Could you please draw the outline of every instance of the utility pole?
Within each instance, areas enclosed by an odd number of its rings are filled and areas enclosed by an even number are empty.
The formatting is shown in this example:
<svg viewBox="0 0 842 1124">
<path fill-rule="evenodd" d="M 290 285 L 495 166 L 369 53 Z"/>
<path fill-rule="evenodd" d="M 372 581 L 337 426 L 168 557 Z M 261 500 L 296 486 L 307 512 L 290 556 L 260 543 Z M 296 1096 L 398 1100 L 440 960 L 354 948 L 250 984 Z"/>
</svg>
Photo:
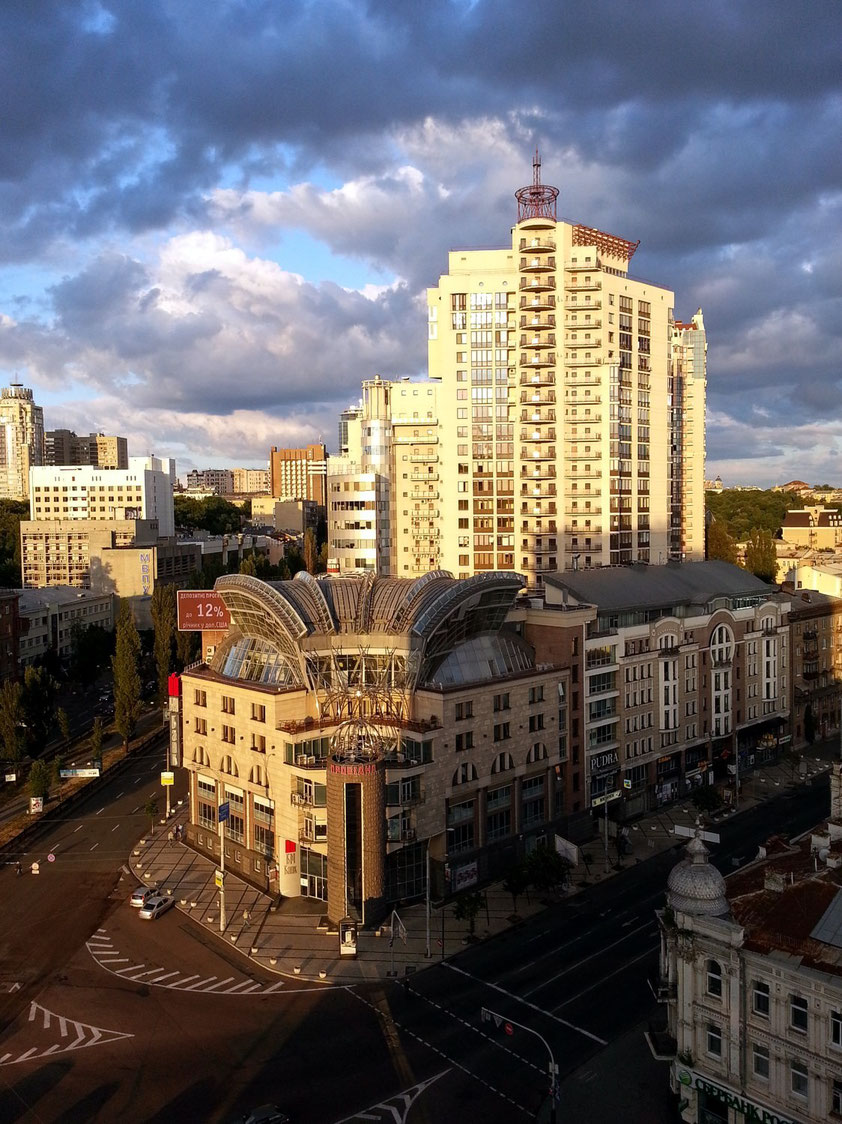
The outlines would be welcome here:
<svg viewBox="0 0 842 1124">
<path fill-rule="evenodd" d="M 426 933 L 425 958 L 430 959 L 431 955 L 431 859 L 430 850 L 431 840 L 428 836 L 426 850 Z"/>
<path fill-rule="evenodd" d="M 219 888 L 220 894 L 220 933 L 224 933 L 226 926 L 225 899 L 224 881 L 225 865 L 224 836 L 224 824 L 228 820 L 230 812 L 230 803 L 226 801 L 218 806 L 218 813 L 220 848 Z"/>
</svg>

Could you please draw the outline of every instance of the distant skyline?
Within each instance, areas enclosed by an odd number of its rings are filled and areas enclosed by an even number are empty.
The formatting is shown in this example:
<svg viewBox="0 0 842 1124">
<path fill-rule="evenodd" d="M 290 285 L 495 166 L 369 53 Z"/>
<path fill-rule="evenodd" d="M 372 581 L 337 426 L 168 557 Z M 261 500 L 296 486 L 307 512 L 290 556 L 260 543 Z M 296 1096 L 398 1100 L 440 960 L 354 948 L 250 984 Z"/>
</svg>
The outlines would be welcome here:
<svg viewBox="0 0 842 1124">
<path fill-rule="evenodd" d="M 540 0 L 522 10 L 500 1 L 321 0 L 283 6 L 256 0 L 143 0 L 45 0 L 37 4 L 10 1 L 0 7 L 4 128 L 0 154 L 0 378 L 32 386 L 48 427 L 125 434 L 132 455 L 175 456 L 182 478 L 191 467 L 265 466 L 270 448 L 323 440 L 335 452 L 338 411 L 358 399 L 361 379 L 426 374 L 426 287 L 436 285 L 451 248 L 504 245 L 517 215 L 513 191 L 530 180 L 532 152 L 540 147 L 545 181 L 560 188 L 559 214 L 639 242 L 632 272 L 674 289 L 676 318 L 687 319 L 702 306 L 708 335 L 708 476 L 732 483 L 841 482 L 842 158 L 840 151 L 842 9 L 836 0 L 680 3 L 655 0 L 639 6 L 596 0 L 586 6 Z"/>
</svg>

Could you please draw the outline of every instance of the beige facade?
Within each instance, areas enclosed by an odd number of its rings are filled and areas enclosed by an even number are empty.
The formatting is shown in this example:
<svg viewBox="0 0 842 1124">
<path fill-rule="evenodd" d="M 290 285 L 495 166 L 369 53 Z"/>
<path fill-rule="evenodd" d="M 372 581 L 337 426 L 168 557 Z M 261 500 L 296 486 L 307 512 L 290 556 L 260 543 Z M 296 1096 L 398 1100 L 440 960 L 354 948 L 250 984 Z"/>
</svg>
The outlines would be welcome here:
<svg viewBox="0 0 842 1124">
<path fill-rule="evenodd" d="M 268 469 L 233 468 L 233 488 L 235 494 L 257 494 L 268 493 L 270 489 L 269 474 Z"/>
<path fill-rule="evenodd" d="M 530 588 L 539 589 L 544 573 L 641 561 L 664 562 L 670 557 L 699 558 L 703 555 L 704 347 L 690 346 L 686 336 L 704 337 L 700 313 L 689 327 L 675 325 L 671 290 L 629 276 L 629 264 L 637 244 L 582 225 L 556 220 L 554 190 L 536 180 L 536 184 L 519 192 L 520 214 L 507 249 L 451 251 L 448 271 L 429 292 L 429 376 L 442 381 L 439 397 L 441 471 L 456 489 L 442 508 L 442 564 L 460 575 L 497 568 L 517 568 L 526 574 Z M 676 390 L 692 367 L 691 384 L 679 402 Z M 523 203 L 523 191 L 533 191 L 532 202 Z"/>
<path fill-rule="evenodd" d="M 220 639 L 211 662 L 182 675 L 183 762 L 190 774 L 191 840 L 206 853 L 219 855 L 217 805 L 228 800 L 234 821 L 226 830 L 226 864 L 281 895 L 327 898 L 327 913 L 335 919 L 350 913 L 367 922 L 382 914 L 385 903 L 424 893 L 427 845 L 445 862 L 451 890 L 464 888 L 507 868 L 518 855 L 565 830 L 558 767 L 567 754 L 569 669 L 536 665 L 529 646 L 503 623 L 522 584 L 518 574 L 488 574 L 461 583 L 441 572 L 416 581 L 374 577 L 302 578 L 270 586 L 246 576 L 223 577 L 215 585 L 232 615 L 232 634 Z"/>
<path fill-rule="evenodd" d="M 29 495 L 29 476 L 31 467 L 44 464 L 44 428 L 42 407 L 35 405 L 32 390 L 14 383 L 11 387 L 3 388 L 0 400 L 0 499 L 25 500 Z"/>
<path fill-rule="evenodd" d="M 837 508 L 827 508 L 821 504 L 788 511 L 783 521 L 781 532 L 784 541 L 793 545 L 818 551 L 838 552 L 842 547 L 842 514 Z"/>
<path fill-rule="evenodd" d="M 441 552 L 441 514 L 444 503 L 444 485 L 440 470 L 438 399 L 439 385 L 433 381 L 383 380 L 378 377 L 363 382 L 363 398 L 357 411 L 346 411 L 344 426 L 346 455 L 331 459 L 328 481 L 328 525 L 329 553 L 335 573 L 364 568 L 401 577 L 419 577 L 439 567 Z M 362 491 L 364 495 L 347 494 Z"/>
<path fill-rule="evenodd" d="M 324 507 L 326 502 L 327 453 L 324 444 L 313 444 L 302 448 L 271 448 L 269 457 L 270 493 L 272 497 L 280 499 L 309 499 Z"/>
</svg>

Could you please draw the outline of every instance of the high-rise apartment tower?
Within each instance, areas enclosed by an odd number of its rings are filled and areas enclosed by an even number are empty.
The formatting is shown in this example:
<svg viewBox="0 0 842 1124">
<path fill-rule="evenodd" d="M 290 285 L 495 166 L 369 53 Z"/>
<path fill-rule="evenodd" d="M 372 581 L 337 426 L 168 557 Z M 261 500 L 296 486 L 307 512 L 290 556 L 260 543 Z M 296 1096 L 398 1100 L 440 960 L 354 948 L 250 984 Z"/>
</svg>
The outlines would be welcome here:
<svg viewBox="0 0 842 1124">
<path fill-rule="evenodd" d="M 0 400 L 0 499 L 25 500 L 29 495 L 29 468 L 44 464 L 44 433 L 43 410 L 34 403 L 32 390 L 14 382 L 10 387 L 2 389 Z"/>
<path fill-rule="evenodd" d="M 701 312 L 687 326 L 674 321 L 672 291 L 629 275 L 629 265 L 638 243 L 557 216 L 558 189 L 542 183 L 537 152 L 532 184 L 517 191 L 518 213 L 510 248 L 451 251 L 448 271 L 429 292 L 429 376 L 440 381 L 438 408 L 442 478 L 448 481 L 441 505 L 441 565 L 457 575 L 511 568 L 525 573 L 531 589 L 540 589 L 543 574 L 560 570 L 703 557 L 703 493 L 705 346 Z"/>
</svg>

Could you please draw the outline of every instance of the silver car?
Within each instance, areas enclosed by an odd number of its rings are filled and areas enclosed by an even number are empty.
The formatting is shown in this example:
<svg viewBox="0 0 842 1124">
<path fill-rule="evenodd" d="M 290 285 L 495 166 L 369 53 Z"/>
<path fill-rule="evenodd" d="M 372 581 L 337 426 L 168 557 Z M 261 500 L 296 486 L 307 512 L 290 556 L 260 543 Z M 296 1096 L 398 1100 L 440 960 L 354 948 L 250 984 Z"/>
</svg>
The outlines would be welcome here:
<svg viewBox="0 0 842 1124">
<path fill-rule="evenodd" d="M 175 899 L 171 896 L 157 895 L 151 897 L 145 902 L 140 910 L 139 917 L 145 920 L 155 920 L 168 910 L 173 907 L 175 903 Z"/>
<path fill-rule="evenodd" d="M 143 907 L 150 898 L 155 897 L 162 896 L 161 890 L 158 888 L 139 886 L 132 894 L 130 900 L 130 905 L 137 908 Z"/>
</svg>

